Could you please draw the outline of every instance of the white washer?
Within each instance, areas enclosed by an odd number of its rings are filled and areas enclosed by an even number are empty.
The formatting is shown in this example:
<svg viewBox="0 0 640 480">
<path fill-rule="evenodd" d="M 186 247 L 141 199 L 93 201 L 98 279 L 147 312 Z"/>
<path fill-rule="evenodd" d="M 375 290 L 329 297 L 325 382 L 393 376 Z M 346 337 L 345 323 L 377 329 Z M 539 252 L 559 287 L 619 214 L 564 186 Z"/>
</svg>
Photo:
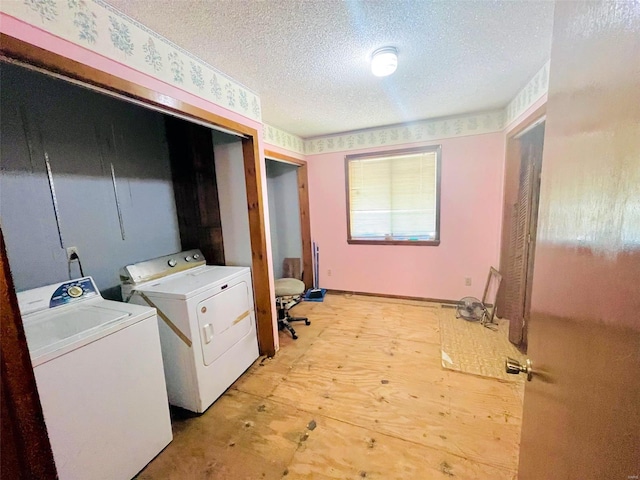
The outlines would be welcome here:
<svg viewBox="0 0 640 480">
<path fill-rule="evenodd" d="M 169 399 L 170 404 L 198 413 L 204 412 L 259 357 L 251 275 L 249 267 L 215 266 L 205 265 L 205 260 L 200 250 L 190 250 L 125 267 L 121 272 L 123 298 L 128 301 L 157 308 L 163 359 Z"/>
<path fill-rule="evenodd" d="M 172 440 L 172 434 L 155 309 L 111 301 L 102 298 L 90 276 L 75 280 L 17 293 L 39 395 L 56 466 L 60 479 L 131 479 Z"/>
</svg>

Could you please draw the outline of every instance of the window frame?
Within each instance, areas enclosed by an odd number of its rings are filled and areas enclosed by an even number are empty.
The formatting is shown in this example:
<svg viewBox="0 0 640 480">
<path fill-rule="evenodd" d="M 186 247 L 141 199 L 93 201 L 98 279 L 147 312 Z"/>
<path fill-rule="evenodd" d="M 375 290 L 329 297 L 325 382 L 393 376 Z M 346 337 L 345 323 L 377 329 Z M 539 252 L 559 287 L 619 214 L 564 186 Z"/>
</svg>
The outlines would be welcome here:
<svg viewBox="0 0 640 480">
<path fill-rule="evenodd" d="M 441 163 L 442 150 L 441 145 L 431 145 L 433 146 L 415 147 L 402 149 L 347 155 L 345 157 L 346 216 L 347 222 L 347 243 L 357 245 L 391 245 L 414 246 L 440 246 L 440 230 L 441 178 Z M 433 151 L 436 155 L 436 174 L 435 226 L 436 232 L 434 240 L 378 240 L 354 238 L 351 237 L 350 183 L 349 168 L 350 161 L 374 158 L 398 156 L 411 154 L 424 153 L 432 153 Z"/>
</svg>

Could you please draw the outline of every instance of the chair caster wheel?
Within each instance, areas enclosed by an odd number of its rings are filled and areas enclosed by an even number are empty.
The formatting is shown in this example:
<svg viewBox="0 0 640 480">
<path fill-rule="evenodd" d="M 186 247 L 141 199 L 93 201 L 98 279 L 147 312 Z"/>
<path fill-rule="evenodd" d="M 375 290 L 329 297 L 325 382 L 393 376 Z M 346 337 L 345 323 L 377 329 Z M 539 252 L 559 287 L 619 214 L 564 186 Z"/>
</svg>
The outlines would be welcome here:
<svg viewBox="0 0 640 480">
<path fill-rule="evenodd" d="M 307 326 L 311 324 L 310 320 L 305 320 L 305 325 L 307 325 Z"/>
</svg>

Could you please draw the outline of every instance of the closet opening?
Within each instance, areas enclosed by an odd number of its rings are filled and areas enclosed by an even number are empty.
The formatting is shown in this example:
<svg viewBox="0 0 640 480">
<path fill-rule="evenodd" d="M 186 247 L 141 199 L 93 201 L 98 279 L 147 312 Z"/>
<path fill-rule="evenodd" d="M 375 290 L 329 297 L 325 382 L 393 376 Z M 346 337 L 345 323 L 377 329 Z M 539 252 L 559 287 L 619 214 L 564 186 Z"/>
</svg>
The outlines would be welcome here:
<svg viewBox="0 0 640 480">
<path fill-rule="evenodd" d="M 3 34 L 0 60 L 4 63 L 13 63 L 81 86 L 85 88 L 121 98 L 175 117 L 180 117 L 192 122 L 240 136 L 243 168 L 245 173 L 246 207 L 248 214 L 250 238 L 252 275 L 255 287 L 255 305 L 261 354 L 272 356 L 276 350 L 276 336 L 274 330 L 275 306 L 270 280 L 272 276 L 266 254 L 266 237 L 264 211 L 264 202 L 261 179 L 264 169 L 258 142 L 258 133 L 256 129 L 221 116 L 141 85 L 104 72 L 95 68 L 85 65 Z"/>
<path fill-rule="evenodd" d="M 293 275 L 303 281 L 307 289 L 311 288 L 313 283 L 313 270 L 309 210 L 308 180 L 307 165 L 305 161 L 271 151 L 265 151 L 265 159 L 267 178 L 267 193 L 269 204 L 269 215 L 271 238 L 271 246 L 274 269 L 274 280 L 289 275 Z M 292 268 L 292 272 L 285 272 L 285 259 L 291 259 L 286 262 L 286 269 Z"/>
<path fill-rule="evenodd" d="M 268 263 L 262 180 L 264 169 L 256 128 L 227 118 L 148 87 L 78 62 L 7 35 L 0 34 L 0 62 L 3 67 L 35 71 L 58 80 L 142 106 L 148 116 L 150 109 L 215 129 L 223 129 L 239 141 L 236 148 L 240 153 L 246 199 L 243 206 L 248 223 L 251 267 L 254 287 L 257 330 L 261 354 L 271 356 L 276 353 L 275 304 L 271 283 L 272 274 Z M 2 276 L 0 290 L 3 298 L 1 350 L 12 354 L 2 356 L 2 405 L 13 405 L 9 423 L 5 421 L 5 412 L 3 408 L 3 436 L 10 428 L 21 452 L 28 452 L 28 470 L 34 478 L 48 478 L 54 467 L 41 410 L 37 407 L 39 400 L 15 292 L 27 288 L 18 284 L 12 270 L 16 271 L 15 261 L 25 265 L 35 260 L 29 256 L 16 258 L 11 252 L 21 245 L 13 239 L 9 245 L 8 236 L 13 235 L 3 215 L 3 221 L 0 233 Z M 64 173 L 63 177 L 81 174 L 87 195 L 97 193 L 90 185 L 100 183 L 99 194 L 107 197 L 112 204 L 116 202 L 110 164 L 119 165 L 117 160 L 103 162 L 104 168 L 95 165 L 94 158 L 89 162 L 67 159 L 58 164 L 58 173 Z M 112 147 L 125 131 L 121 129 L 113 134 L 109 125 L 97 127 L 82 124 L 84 144 L 116 154 Z M 133 238 L 139 226 L 163 221 L 150 215 L 139 215 L 140 223 L 126 223 L 113 214 L 114 208 L 109 217 L 100 219 L 110 223 L 110 231 L 120 238 Z M 165 194 L 172 188 L 172 178 L 166 178 L 167 168 L 149 171 L 148 165 L 140 175 L 135 170 L 138 166 L 122 166 L 131 170 L 130 178 L 138 181 L 148 177 L 151 182 L 139 181 L 144 188 L 164 188 Z M 64 219 L 57 226 L 47 220 L 47 228 L 52 227 L 56 253 L 49 249 L 49 260 L 61 259 L 66 272 L 67 259 L 60 254 L 66 252 L 67 242 Z M 67 212 L 76 212 L 81 218 L 72 220 L 77 227 L 86 224 L 91 229 L 91 217 L 82 206 L 84 197 L 76 192 L 58 200 L 67 202 Z M 10 125 L 25 141 L 20 109 L 3 110 L 3 126 Z M 49 207 L 52 219 L 55 208 L 47 184 L 47 171 L 37 174 L 37 183 L 44 179 L 46 195 L 41 204 Z M 51 148 L 60 150 L 64 142 L 73 140 L 74 132 L 68 131 L 63 138 L 50 137 Z M 166 248 L 180 246 L 182 232 L 177 231 L 162 240 Z M 39 140 L 30 134 L 38 132 L 33 128 L 28 136 L 38 150 L 39 168 L 46 163 Z M 118 200 L 122 209 L 131 198 L 123 185 L 118 184 Z M 30 176 L 29 155 L 23 150 L 21 156 L 26 162 L 25 178 Z M 183 214 L 169 204 L 166 214 L 175 218 Z M 60 191 L 69 178 L 57 177 Z M 108 255 L 94 257 L 96 262 L 107 262 Z M 5 113 L 12 113 L 12 123 L 5 124 Z M 56 125 L 44 124 L 42 130 L 55 130 Z M 16 217 L 18 223 L 28 221 L 27 215 Z M 27 199 L 32 193 L 27 190 L 20 194 Z M 122 160 L 126 153 L 121 150 L 117 154 Z M 41 107 L 55 99 L 49 96 Z M 9 144 L 14 153 L 18 145 Z M 121 266 L 113 264 L 116 273 Z M 67 214 L 67 227 L 72 215 Z M 71 208 L 75 198 L 77 209 Z M 104 186 L 111 185 L 110 193 Z M 40 203 L 32 198 L 34 205 Z"/>
<path fill-rule="evenodd" d="M 528 121 L 524 122 L 521 128 L 507 137 L 507 154 L 505 170 L 505 181 L 500 268 L 503 278 L 496 303 L 499 316 L 509 320 L 509 340 L 525 353 L 527 349 L 527 337 L 530 309 L 540 190 L 540 186 L 544 141 L 545 120 L 543 107 L 538 111 L 534 112 Z"/>
</svg>

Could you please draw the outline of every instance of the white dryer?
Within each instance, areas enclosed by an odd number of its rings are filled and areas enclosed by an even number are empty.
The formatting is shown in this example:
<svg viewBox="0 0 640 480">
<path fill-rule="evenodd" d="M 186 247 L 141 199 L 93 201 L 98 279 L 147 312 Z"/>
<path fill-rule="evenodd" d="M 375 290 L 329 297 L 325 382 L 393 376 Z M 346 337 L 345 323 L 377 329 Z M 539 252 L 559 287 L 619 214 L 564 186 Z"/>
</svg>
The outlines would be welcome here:
<svg viewBox="0 0 640 480">
<path fill-rule="evenodd" d="M 79 279 L 17 293 L 25 332 L 45 421 L 59 478 L 63 480 L 91 479 L 128 480 L 146 466 L 172 439 L 172 434 L 155 309 L 111 301 L 102 298 L 90 276 Z"/>
<path fill-rule="evenodd" d="M 190 250 L 127 266 L 121 270 L 123 300 L 157 308 L 163 359 L 169 400 L 170 404 L 198 413 L 204 412 L 259 356 L 251 274 L 249 267 L 215 266 L 207 265 L 200 250 Z"/>
</svg>

